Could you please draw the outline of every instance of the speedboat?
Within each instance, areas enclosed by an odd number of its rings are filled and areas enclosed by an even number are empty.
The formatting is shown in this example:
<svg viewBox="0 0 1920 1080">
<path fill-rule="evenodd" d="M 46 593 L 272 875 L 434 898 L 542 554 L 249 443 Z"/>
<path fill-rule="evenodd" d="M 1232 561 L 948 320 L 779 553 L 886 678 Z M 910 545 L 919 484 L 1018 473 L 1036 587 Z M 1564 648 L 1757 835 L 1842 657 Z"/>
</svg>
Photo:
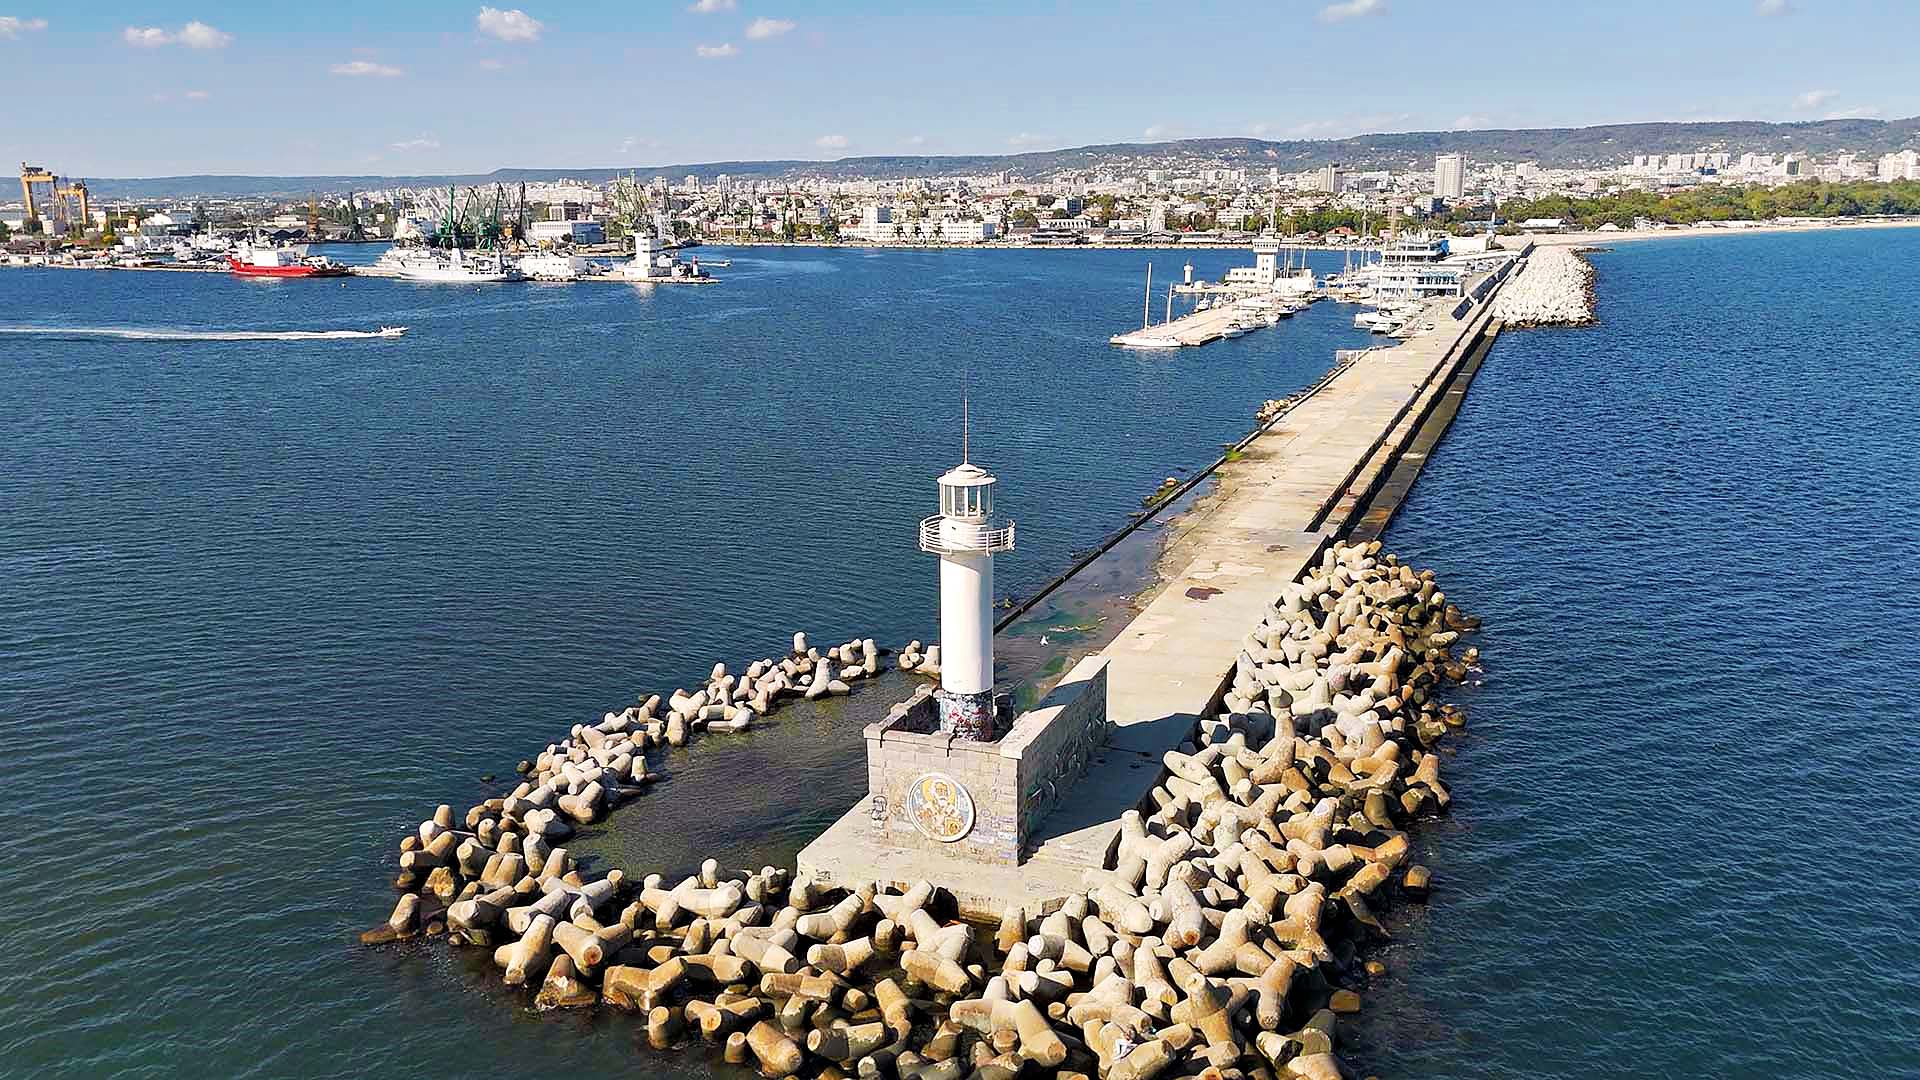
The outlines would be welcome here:
<svg viewBox="0 0 1920 1080">
<path fill-rule="evenodd" d="M 401 336 L 407 331 L 408 327 L 404 326 L 392 326 L 382 325 L 377 332 L 378 336 L 392 338 L 396 338 Z"/>
</svg>

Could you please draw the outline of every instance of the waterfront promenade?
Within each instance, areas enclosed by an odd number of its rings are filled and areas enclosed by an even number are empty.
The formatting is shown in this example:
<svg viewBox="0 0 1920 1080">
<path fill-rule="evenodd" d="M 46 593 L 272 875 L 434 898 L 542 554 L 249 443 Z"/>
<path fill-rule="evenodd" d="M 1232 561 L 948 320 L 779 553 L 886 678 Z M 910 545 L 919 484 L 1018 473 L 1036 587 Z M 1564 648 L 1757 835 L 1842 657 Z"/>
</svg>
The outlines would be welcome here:
<svg viewBox="0 0 1920 1080">
<path fill-rule="evenodd" d="M 1475 302 L 1434 302 L 1424 319 L 1435 326 L 1392 348 L 1370 350 L 1269 425 L 1217 471 L 1217 489 L 1190 512 L 1161 560 L 1169 572 L 1136 618 L 1098 656 L 1085 658 L 1063 681 L 1070 683 L 1104 660 L 1111 741 L 1092 760 L 1086 774 L 1041 826 L 1021 866 L 990 866 L 877 846 L 866 803 L 854 806 L 799 856 L 799 870 L 839 883 L 869 879 L 903 886 L 925 878 L 952 891 L 969 913 L 996 918 L 1009 902 L 1046 907 L 1083 888 L 1084 872 L 1105 867 L 1117 844 L 1121 814 L 1141 803 L 1162 774 L 1161 758 L 1191 736 L 1198 721 L 1216 708 L 1248 631 L 1260 622 L 1287 583 L 1297 579 L 1330 543 L 1377 509 L 1374 498 L 1489 328 L 1497 281 Z"/>
</svg>

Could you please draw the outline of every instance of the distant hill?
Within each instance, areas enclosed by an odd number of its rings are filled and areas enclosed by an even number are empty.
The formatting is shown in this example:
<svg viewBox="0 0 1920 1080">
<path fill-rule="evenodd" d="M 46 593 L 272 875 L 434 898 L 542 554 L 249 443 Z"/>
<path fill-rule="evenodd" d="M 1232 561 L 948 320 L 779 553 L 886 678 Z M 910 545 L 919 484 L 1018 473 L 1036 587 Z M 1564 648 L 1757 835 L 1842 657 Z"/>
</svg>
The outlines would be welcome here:
<svg viewBox="0 0 1920 1080">
<path fill-rule="evenodd" d="M 837 179 L 951 175 L 1007 171 L 1036 178 L 1065 169 L 1087 169 L 1116 164 L 1151 167 L 1213 162 L 1224 166 L 1295 171 L 1336 163 L 1355 170 L 1428 165 L 1435 153 L 1460 152 L 1477 161 L 1533 161 L 1550 168 L 1614 165 L 1638 154 L 1714 151 L 1830 154 L 1848 150 L 1868 156 L 1920 146 L 1920 116 L 1897 120 L 1845 119 L 1787 123 L 1733 121 L 1619 124 L 1580 128 L 1502 129 L 1369 134 L 1334 140 L 1188 139 L 1168 142 L 1111 144 L 1003 155 L 873 156 L 824 161 L 729 161 L 628 168 L 556 169 L 500 169 L 484 174 L 398 176 L 386 175 L 266 177 L 209 175 L 89 180 L 90 191 L 102 199 L 212 196 L 294 196 L 400 186 L 421 187 L 502 183 L 570 177 L 599 182 L 631 172 L 643 178 L 663 176 L 677 181 L 691 174 L 707 181 L 720 174 L 759 179 L 814 177 Z"/>
</svg>

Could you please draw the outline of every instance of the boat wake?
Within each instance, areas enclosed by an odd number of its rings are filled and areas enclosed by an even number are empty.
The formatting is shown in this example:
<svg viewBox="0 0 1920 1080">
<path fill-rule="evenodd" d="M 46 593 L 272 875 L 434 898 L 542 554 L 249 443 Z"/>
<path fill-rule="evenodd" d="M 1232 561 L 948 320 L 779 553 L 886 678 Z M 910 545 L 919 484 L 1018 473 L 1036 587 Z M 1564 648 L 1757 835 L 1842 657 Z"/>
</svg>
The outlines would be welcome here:
<svg viewBox="0 0 1920 1080">
<path fill-rule="evenodd" d="M 298 330 L 276 331 L 241 330 L 230 331 L 109 327 L 11 327 L 0 327 L 0 335 L 19 335 L 73 338 L 111 338 L 129 340 L 174 341 L 317 341 L 374 339 L 399 337 L 405 328 L 383 328 L 371 331 L 353 330 Z"/>
</svg>

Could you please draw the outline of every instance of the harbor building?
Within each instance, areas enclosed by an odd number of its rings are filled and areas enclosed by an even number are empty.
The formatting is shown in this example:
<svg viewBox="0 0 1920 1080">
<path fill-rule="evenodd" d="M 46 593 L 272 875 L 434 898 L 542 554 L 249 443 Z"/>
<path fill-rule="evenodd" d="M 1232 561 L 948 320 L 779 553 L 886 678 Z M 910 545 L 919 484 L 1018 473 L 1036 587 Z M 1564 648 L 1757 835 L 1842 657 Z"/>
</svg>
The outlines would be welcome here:
<svg viewBox="0 0 1920 1080">
<path fill-rule="evenodd" d="M 1434 297 L 1455 297 L 1463 295 L 1464 267 L 1449 263 L 1447 244 L 1443 238 L 1422 234 L 1398 238 L 1381 250 L 1381 261 L 1376 272 L 1375 295 L 1378 300 L 1422 300 Z"/>
<path fill-rule="evenodd" d="M 598 221 L 584 220 L 544 220 L 531 222 L 528 228 L 528 239 L 535 243 L 569 243 L 578 245 L 599 244 L 606 241 L 604 224 Z"/>
</svg>

